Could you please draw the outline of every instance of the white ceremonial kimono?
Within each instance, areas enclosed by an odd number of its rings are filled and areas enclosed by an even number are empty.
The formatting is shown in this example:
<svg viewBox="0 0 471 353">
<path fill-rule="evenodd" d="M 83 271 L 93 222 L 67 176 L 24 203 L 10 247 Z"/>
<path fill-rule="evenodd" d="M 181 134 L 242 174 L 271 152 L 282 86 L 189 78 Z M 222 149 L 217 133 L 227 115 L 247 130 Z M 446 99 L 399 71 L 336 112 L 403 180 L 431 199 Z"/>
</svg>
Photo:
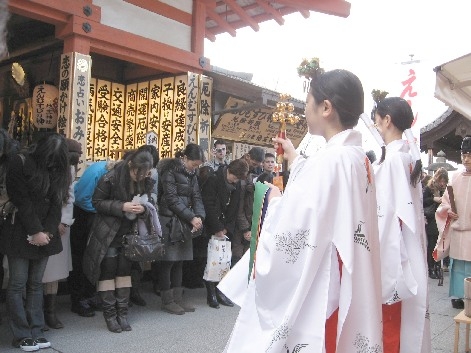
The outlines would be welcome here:
<svg viewBox="0 0 471 353">
<path fill-rule="evenodd" d="M 339 308 L 337 332 L 337 352 L 382 352 L 381 290 L 378 230 L 376 216 L 376 203 L 373 170 L 368 178 L 369 162 L 361 146 L 361 134 L 353 130 L 346 130 L 332 137 L 324 149 L 307 159 L 300 156 L 294 161 L 286 190 L 282 197 L 272 199 L 268 207 L 257 249 L 255 267 L 255 278 L 250 280 L 245 295 L 241 295 L 240 281 L 247 283 L 248 270 L 240 270 L 238 263 L 233 274 L 225 277 L 218 288 L 237 287 L 238 299 L 243 299 L 239 315 L 225 350 L 229 353 L 275 353 L 298 352 L 321 353 L 325 351 L 325 322 L 335 310 Z M 342 261 L 342 275 L 339 270 L 339 256 Z M 248 263 L 240 260 L 241 267 Z M 237 280 L 236 272 L 241 274 Z"/>
<path fill-rule="evenodd" d="M 401 312 L 400 353 L 406 353 L 414 352 L 421 353 L 430 353 L 431 349 L 430 323 L 428 305 L 426 241 L 425 224 L 422 199 L 422 188 L 419 182 L 414 188 L 410 183 L 410 175 L 415 162 L 409 153 L 409 147 L 406 140 L 396 140 L 386 145 L 386 157 L 383 163 L 373 165 L 375 174 L 378 209 L 378 223 L 381 247 L 381 267 L 382 295 L 384 304 L 393 304 L 402 300 Z"/>
</svg>

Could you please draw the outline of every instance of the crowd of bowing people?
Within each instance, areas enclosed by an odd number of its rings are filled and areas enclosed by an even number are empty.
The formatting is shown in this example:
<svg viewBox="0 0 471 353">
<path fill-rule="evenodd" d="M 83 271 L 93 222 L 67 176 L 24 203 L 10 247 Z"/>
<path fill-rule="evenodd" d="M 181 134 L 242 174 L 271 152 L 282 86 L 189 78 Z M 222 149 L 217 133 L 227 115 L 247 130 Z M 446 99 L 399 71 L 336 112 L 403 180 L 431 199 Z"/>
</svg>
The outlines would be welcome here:
<svg viewBox="0 0 471 353">
<path fill-rule="evenodd" d="M 147 305 L 140 292 L 140 284 L 147 266 L 132 262 L 124 256 L 121 240 L 138 217 L 144 217 L 155 208 L 158 212 L 167 253 L 148 270 L 154 292 L 160 297 L 162 311 L 177 315 L 191 314 L 197 308 L 184 296 L 184 287 L 206 287 L 207 303 L 211 308 L 239 305 L 241 310 L 225 352 L 289 351 L 300 344 L 311 347 L 316 352 L 355 351 L 364 345 L 390 353 L 408 352 L 413 345 L 421 352 L 430 352 L 430 322 L 427 313 L 427 275 L 433 278 L 435 266 L 429 255 L 437 239 L 441 224 L 423 216 L 424 206 L 433 201 L 436 214 L 456 220 L 458 216 L 449 208 L 449 195 L 444 191 L 447 175 L 440 170 L 422 191 L 420 181 L 421 165 L 409 150 L 413 147 L 401 137 L 411 127 L 413 116 L 410 104 L 398 97 L 386 98 L 375 106 L 372 119 L 386 147 L 379 162 L 361 148 L 361 134 L 353 129 L 363 111 L 363 89 L 356 75 L 344 70 L 332 70 L 312 79 L 305 112 L 309 133 L 324 136 L 327 146 L 310 158 L 298 154 L 289 140 L 274 138 L 275 143 L 282 145 L 290 167 L 289 182 L 284 194 L 273 184 L 275 156 L 257 147 L 229 163 L 226 159 L 227 145 L 222 139 L 214 142 L 211 161 L 206 162 L 202 148 L 190 143 L 173 158 L 160 159 L 156 147 L 146 145 L 124 155 L 122 160 L 94 162 L 77 181 L 75 175 L 82 147 L 74 141 L 53 133 L 44 136 L 28 149 L 20 153 L 8 136 L 0 131 L 8 195 L 16 207 L 15 220 L 2 225 L 0 251 L 7 257 L 10 274 L 6 297 L 13 346 L 29 351 L 51 347 L 43 332 L 68 326 L 57 317 L 56 300 L 60 283 L 66 283 L 72 312 L 84 317 L 95 316 L 97 310 L 102 311 L 106 328 L 115 333 L 132 330 L 128 317 L 130 304 Z M 231 270 L 220 289 L 217 282 L 203 281 L 204 257 L 209 235 L 232 241 L 232 267 L 237 270 L 246 265 L 253 232 L 254 193 L 256 181 L 269 183 L 267 216 L 259 233 L 256 266 L 244 297 L 227 289 L 241 271 Z M 462 288 L 456 283 L 470 270 L 467 259 L 455 250 L 456 263 L 451 266 L 454 283 L 452 294 L 462 299 Z M 187 233 L 175 234 L 169 225 L 175 218 L 188 225 L 197 238 Z M 463 164 L 470 168 L 471 142 L 465 139 L 462 148 Z M 461 179 L 454 181 L 456 185 L 468 182 L 468 168 Z M 325 222 L 332 222 L 332 230 L 326 235 Z M 337 213 L 344 221 L 334 223 Z M 468 231 L 455 226 L 455 233 Z M 343 235 L 349 232 L 353 235 L 348 241 Z M 285 290 L 279 288 L 281 275 Z M 305 330 L 306 325 L 312 325 L 313 330 Z"/>
</svg>

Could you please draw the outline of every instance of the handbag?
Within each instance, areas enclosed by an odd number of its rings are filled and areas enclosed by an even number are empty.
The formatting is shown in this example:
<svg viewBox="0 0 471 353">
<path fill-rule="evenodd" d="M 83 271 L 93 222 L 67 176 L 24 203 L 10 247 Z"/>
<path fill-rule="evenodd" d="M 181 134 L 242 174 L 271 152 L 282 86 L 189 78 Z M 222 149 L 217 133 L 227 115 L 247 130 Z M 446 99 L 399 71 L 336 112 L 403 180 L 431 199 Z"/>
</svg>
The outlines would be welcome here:
<svg viewBox="0 0 471 353">
<path fill-rule="evenodd" d="M 123 235 L 123 238 L 122 242 L 124 250 L 124 254 L 129 260 L 138 262 L 155 261 L 161 259 L 165 252 L 165 246 L 162 239 L 162 234 L 159 221 L 154 206 L 147 202 L 146 206 L 150 208 L 149 216 L 146 218 L 138 218 L 133 224 L 132 231 L 128 234 Z"/>
<path fill-rule="evenodd" d="M 192 232 L 192 226 L 188 222 L 181 220 L 178 216 L 174 214 L 170 220 L 170 225 L 169 238 L 170 242 L 182 242 L 186 240 L 184 239 L 195 238 L 201 234 L 201 230 L 196 232 Z"/>
<path fill-rule="evenodd" d="M 207 257 L 207 261 L 205 269 L 203 278 L 205 281 L 216 282 L 220 282 L 224 276 L 228 273 L 231 267 L 231 257 L 232 259 L 231 242 L 226 239 L 222 239 L 212 236 L 208 244 Z"/>
</svg>

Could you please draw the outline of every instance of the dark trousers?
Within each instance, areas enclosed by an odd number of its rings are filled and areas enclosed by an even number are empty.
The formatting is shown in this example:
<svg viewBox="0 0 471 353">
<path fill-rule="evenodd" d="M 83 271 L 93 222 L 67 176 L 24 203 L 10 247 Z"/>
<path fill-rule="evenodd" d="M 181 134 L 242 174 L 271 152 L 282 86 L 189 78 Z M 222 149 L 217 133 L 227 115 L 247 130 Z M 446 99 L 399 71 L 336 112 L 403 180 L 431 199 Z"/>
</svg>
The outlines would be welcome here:
<svg viewBox="0 0 471 353">
<path fill-rule="evenodd" d="M 160 261 L 159 263 L 158 282 L 161 290 L 163 291 L 168 290 L 172 288 L 177 288 L 182 286 L 182 273 L 183 261 Z"/>
<path fill-rule="evenodd" d="M 88 212 L 74 205 L 74 209 L 73 211 L 75 220 L 70 229 L 70 238 L 73 270 L 69 273 L 68 282 L 72 304 L 78 304 L 79 301 L 93 297 L 96 291 L 94 285 L 92 285 L 83 273 L 83 257 L 95 215 L 95 213 Z"/>
</svg>

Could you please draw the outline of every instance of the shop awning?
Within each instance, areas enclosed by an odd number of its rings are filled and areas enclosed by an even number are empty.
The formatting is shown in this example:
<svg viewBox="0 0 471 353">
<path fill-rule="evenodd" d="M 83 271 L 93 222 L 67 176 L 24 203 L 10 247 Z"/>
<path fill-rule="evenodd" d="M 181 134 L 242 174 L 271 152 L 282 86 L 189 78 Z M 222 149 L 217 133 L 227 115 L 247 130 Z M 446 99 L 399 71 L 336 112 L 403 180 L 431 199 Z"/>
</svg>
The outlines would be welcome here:
<svg viewBox="0 0 471 353">
<path fill-rule="evenodd" d="M 460 113 L 467 118 L 471 120 L 471 53 L 446 63 L 435 68 L 436 76 L 435 97 L 443 102 L 452 109 Z"/>
</svg>

